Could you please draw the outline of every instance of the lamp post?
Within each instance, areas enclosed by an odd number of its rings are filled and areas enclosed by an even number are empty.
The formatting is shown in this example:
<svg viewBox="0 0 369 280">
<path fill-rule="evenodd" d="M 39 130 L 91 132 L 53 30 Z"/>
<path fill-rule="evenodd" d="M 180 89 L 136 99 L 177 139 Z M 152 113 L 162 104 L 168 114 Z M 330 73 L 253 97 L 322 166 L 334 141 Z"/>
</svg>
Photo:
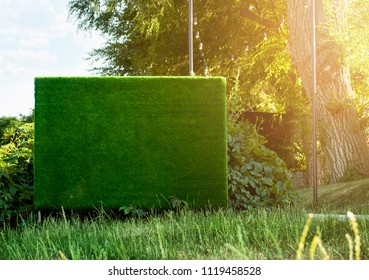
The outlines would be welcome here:
<svg viewBox="0 0 369 280">
<path fill-rule="evenodd" d="M 190 76 L 194 76 L 195 74 L 193 68 L 193 0 L 189 0 L 188 22 L 189 38 L 189 74 Z"/>
<path fill-rule="evenodd" d="M 316 126 L 317 121 L 316 102 L 317 88 L 317 84 L 316 61 L 316 15 L 315 0 L 312 0 L 312 73 L 313 71 L 312 80 L 312 102 L 313 124 L 313 200 L 315 204 L 318 200 L 317 189 L 317 134 L 316 129 L 317 131 L 317 124 Z"/>
</svg>

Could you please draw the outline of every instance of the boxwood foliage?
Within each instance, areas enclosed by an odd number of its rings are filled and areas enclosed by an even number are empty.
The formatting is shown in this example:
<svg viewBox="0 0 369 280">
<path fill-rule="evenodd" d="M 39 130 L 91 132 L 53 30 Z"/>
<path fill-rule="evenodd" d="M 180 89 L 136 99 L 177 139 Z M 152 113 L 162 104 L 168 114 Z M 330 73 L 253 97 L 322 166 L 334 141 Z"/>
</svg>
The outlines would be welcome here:
<svg viewBox="0 0 369 280">
<path fill-rule="evenodd" d="M 40 209 L 60 208 L 71 209 L 87 209 L 102 206 L 113 209 L 132 205 L 143 208 L 169 208 L 169 197 L 175 196 L 195 207 L 207 206 L 222 207 L 227 206 L 227 154 L 225 88 L 225 79 L 218 77 L 207 78 L 203 77 L 49 77 L 35 79 L 35 208 Z"/>
<path fill-rule="evenodd" d="M 20 221 L 25 221 L 33 208 L 33 192 L 34 170 L 33 166 L 34 130 L 34 123 L 24 123 L 12 120 L 4 130 L 0 142 L 0 223 L 12 223 L 16 218 L 20 218 Z"/>
</svg>

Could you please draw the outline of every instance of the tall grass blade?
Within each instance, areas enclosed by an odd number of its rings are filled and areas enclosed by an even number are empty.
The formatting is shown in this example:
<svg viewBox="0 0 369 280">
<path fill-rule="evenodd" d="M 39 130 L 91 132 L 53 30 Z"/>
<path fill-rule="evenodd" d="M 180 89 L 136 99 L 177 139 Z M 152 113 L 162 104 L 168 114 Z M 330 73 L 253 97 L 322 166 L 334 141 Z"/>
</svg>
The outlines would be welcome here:
<svg viewBox="0 0 369 280">
<path fill-rule="evenodd" d="M 297 251 L 296 256 L 296 260 L 300 260 L 302 259 L 302 255 L 304 250 L 306 239 L 309 229 L 309 228 L 314 216 L 314 214 L 310 213 L 308 218 L 305 224 L 303 231 L 301 235 L 300 240 Z"/>
</svg>

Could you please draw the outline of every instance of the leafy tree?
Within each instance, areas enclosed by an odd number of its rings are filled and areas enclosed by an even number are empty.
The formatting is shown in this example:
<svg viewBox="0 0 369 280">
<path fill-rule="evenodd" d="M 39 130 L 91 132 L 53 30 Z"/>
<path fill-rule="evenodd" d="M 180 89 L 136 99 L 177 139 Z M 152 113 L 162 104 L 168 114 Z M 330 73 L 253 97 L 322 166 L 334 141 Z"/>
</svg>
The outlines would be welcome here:
<svg viewBox="0 0 369 280">
<path fill-rule="evenodd" d="M 219 75 L 227 77 L 228 90 L 234 86 L 235 78 L 238 75 L 241 98 L 245 109 L 256 111 L 289 112 L 294 111 L 298 120 L 304 98 L 301 93 L 302 88 L 295 69 L 291 64 L 289 53 L 286 47 L 288 39 L 283 1 L 225 1 L 217 0 L 211 1 L 199 0 L 194 2 L 194 7 L 196 22 L 195 29 L 194 68 L 197 75 Z M 111 1 L 69 0 L 70 18 L 76 21 L 78 28 L 84 30 L 98 29 L 107 39 L 105 46 L 90 53 L 90 59 L 100 65 L 92 69 L 104 75 L 188 75 L 188 27 L 187 23 L 188 1 L 184 0 L 134 1 Z M 253 12 L 263 16 L 263 25 L 257 20 L 251 21 L 247 15 L 249 5 L 253 7 Z"/>
<path fill-rule="evenodd" d="M 244 107 L 249 110 L 265 110 L 281 112 L 294 112 L 303 136 L 310 130 L 307 118 L 309 112 L 311 97 L 311 65 L 310 61 L 311 47 L 311 0 L 264 0 L 206 1 L 197 0 L 194 9 L 197 22 L 195 29 L 197 39 L 195 51 L 195 73 L 202 75 L 221 75 L 227 77 L 229 90 L 234 86 L 235 77 L 239 71 L 239 85 Z M 93 69 L 105 75 L 187 75 L 187 1 L 183 0 L 134 1 L 112 0 L 69 0 L 70 17 L 77 22 L 80 29 L 101 31 L 107 38 L 105 46 L 92 52 L 91 60 L 102 62 L 103 66 Z M 328 182 L 337 182 L 347 169 L 357 169 L 365 175 L 369 175 L 368 151 L 353 98 L 348 68 L 351 57 L 346 53 L 355 45 L 345 44 L 336 36 L 339 32 L 334 33 L 331 25 L 337 17 L 346 14 L 337 12 L 344 0 L 328 0 L 327 9 L 323 9 L 322 0 L 317 0 L 318 46 L 318 114 L 320 143 L 324 157 L 321 165 Z M 352 79 L 359 90 L 363 92 L 368 83 L 366 71 L 356 71 Z M 366 19 L 368 12 L 368 4 L 353 0 L 349 2 L 356 15 L 362 10 L 357 18 Z M 302 137 L 301 143 L 305 149 L 308 159 L 311 146 L 310 137 Z M 361 97 L 359 105 L 362 115 L 369 114 L 365 109 L 368 99 Z M 360 22 L 350 21 L 350 17 L 344 17 L 348 22 L 348 30 L 354 30 Z M 365 40 L 354 39 L 361 50 L 367 50 Z M 360 55 L 356 52 L 353 61 L 358 61 Z M 312 163 L 307 161 L 307 170 Z"/>
<path fill-rule="evenodd" d="M 116 1 L 108 0 L 94 1 L 92 6 L 90 0 L 69 0 L 70 18 L 76 21 L 79 29 L 86 30 L 97 29 L 107 38 L 105 46 L 90 53 L 90 59 L 94 62 L 101 62 L 103 66 L 97 66 L 94 70 L 104 75 L 188 75 L 188 29 L 187 21 L 188 1 L 184 0 L 132 1 Z M 253 102 L 248 101 L 245 105 L 253 109 L 266 109 L 259 105 L 258 91 L 263 91 L 262 97 L 277 95 L 281 99 L 270 98 L 262 104 L 269 109 L 281 109 L 285 100 L 283 93 L 286 87 L 291 87 L 289 83 L 291 77 L 296 83 L 296 74 L 291 66 L 286 46 L 288 35 L 284 26 L 283 13 L 278 12 L 279 7 L 271 7 L 277 11 L 275 15 L 261 5 L 260 12 L 267 13 L 269 17 L 277 17 L 276 28 L 270 29 L 249 20 L 242 12 L 246 10 L 244 1 L 237 1 L 229 2 L 218 0 L 211 1 L 199 0 L 194 3 L 194 8 L 196 21 L 195 30 L 194 67 L 197 75 L 220 75 L 228 77 L 232 81 L 240 68 L 241 69 L 240 82 L 242 92 L 249 96 L 248 91 L 253 90 Z M 274 53 L 282 53 L 275 58 Z M 268 105 L 268 102 L 280 105 Z M 275 75 L 280 75 L 276 80 Z M 233 86 L 231 82 L 229 88 Z M 202 46 L 200 51 L 200 42 Z"/>
<path fill-rule="evenodd" d="M 336 4 L 336 9 L 326 9 L 329 17 L 329 27 L 332 34 L 338 43 L 342 45 L 346 58 L 345 63 L 349 64 L 351 75 L 351 80 L 355 94 L 357 108 L 361 117 L 362 123 L 361 127 L 365 129 L 365 133 L 368 138 L 369 132 L 369 96 L 368 92 L 369 84 L 369 48 L 369 29 L 366 23 L 369 17 L 369 2 L 365 1 L 353 0 L 347 1 L 329 0 L 326 6 Z"/>
<path fill-rule="evenodd" d="M 369 151 L 357 111 L 350 76 L 349 65 L 345 60 L 345 47 L 333 34 L 329 25 L 330 21 L 323 6 L 322 0 L 316 0 L 317 42 L 317 113 L 319 125 L 319 136 L 324 158 L 324 169 L 328 182 L 337 182 L 350 169 L 356 169 L 366 176 L 369 176 Z M 287 9 L 289 28 L 289 49 L 293 60 L 302 79 L 303 85 L 309 98 L 312 99 L 312 66 L 311 61 L 312 45 L 311 41 L 312 35 L 311 1 L 287 0 Z M 338 4 L 344 0 L 330 2 L 335 6 L 327 8 L 336 9 L 334 17 L 338 15 L 342 16 L 341 21 L 346 19 L 345 15 L 337 12 Z"/>
</svg>

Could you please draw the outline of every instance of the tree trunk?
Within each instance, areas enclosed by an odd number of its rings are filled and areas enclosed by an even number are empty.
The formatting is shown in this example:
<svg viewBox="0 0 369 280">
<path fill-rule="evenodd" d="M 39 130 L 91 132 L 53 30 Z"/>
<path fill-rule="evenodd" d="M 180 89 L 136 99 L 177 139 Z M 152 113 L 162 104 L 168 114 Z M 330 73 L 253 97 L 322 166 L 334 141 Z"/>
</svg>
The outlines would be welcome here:
<svg viewBox="0 0 369 280">
<path fill-rule="evenodd" d="M 317 52 L 317 114 L 318 134 L 324 160 L 320 162 L 322 170 L 326 183 L 335 183 L 349 170 L 353 169 L 361 172 L 364 176 L 369 176 L 369 151 L 356 108 L 354 100 L 354 94 L 351 86 L 349 69 L 343 62 L 343 48 L 332 39 L 328 30 L 324 27 L 325 19 L 322 0 L 316 0 Z M 305 90 L 311 101 L 313 80 L 312 51 L 312 10 L 311 6 L 312 0 L 287 0 L 287 11 L 290 36 L 289 43 L 289 49 L 292 60 L 300 75 Z"/>
</svg>

